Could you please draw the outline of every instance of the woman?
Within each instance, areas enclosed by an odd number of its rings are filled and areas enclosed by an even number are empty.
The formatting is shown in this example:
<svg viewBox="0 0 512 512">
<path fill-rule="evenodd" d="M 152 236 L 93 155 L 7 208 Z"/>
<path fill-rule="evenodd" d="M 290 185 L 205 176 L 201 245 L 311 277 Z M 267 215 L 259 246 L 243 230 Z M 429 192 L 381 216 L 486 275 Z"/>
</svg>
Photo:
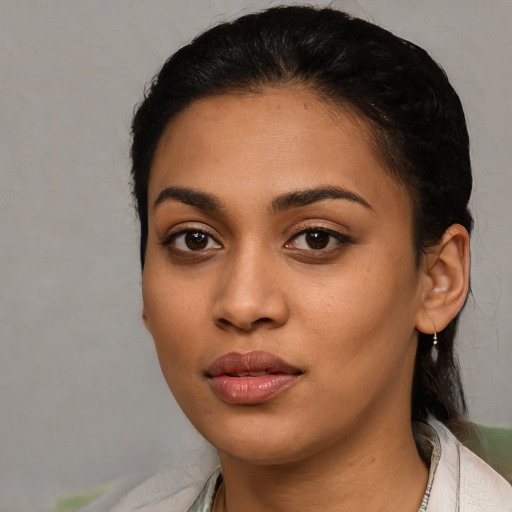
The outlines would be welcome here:
<svg viewBox="0 0 512 512">
<path fill-rule="evenodd" d="M 465 403 L 453 346 L 457 319 L 468 292 L 471 172 L 468 135 L 460 101 L 441 69 L 423 50 L 372 24 L 329 9 L 292 7 L 272 9 L 212 28 L 169 59 L 151 85 L 134 118 L 132 151 L 134 194 L 141 224 L 141 260 L 143 268 L 143 320 L 155 342 L 163 373 L 177 401 L 194 426 L 219 451 L 220 469 L 185 485 L 173 482 L 160 494 L 158 476 L 118 501 L 123 510 L 229 511 L 308 510 L 337 511 L 441 511 L 512 510 L 512 491 L 506 482 L 460 444 L 451 433 L 464 426 Z"/>
</svg>

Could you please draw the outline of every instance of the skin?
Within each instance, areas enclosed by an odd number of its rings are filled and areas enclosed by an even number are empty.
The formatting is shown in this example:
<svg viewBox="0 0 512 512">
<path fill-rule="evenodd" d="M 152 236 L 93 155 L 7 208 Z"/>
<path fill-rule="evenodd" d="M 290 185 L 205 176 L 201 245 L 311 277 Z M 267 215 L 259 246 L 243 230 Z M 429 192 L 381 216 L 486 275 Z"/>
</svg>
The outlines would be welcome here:
<svg viewBox="0 0 512 512">
<path fill-rule="evenodd" d="M 216 501 L 216 510 L 243 511 L 339 510 L 350 511 L 370 510 L 417 511 L 429 474 L 415 447 L 410 424 L 410 396 L 418 329 L 428 332 L 443 328 L 461 307 L 469 269 L 467 241 L 462 228 L 455 227 L 418 267 L 412 241 L 412 204 L 407 190 L 390 177 L 374 150 L 369 127 L 356 115 L 330 106 L 305 89 L 268 89 L 249 94 L 230 94 L 196 101 L 170 122 L 159 142 L 149 179 L 149 233 L 143 281 L 143 321 L 153 337 L 164 376 L 178 403 L 198 431 L 218 449 L 225 479 Z M 268 351 L 302 371 L 292 386 L 263 404 L 237 405 L 222 400 L 212 389 L 204 372 L 215 359 L 230 352 Z M 362 199 L 331 198 L 274 209 L 276 199 L 284 194 L 327 187 L 339 187 Z M 191 189 L 214 197 L 219 209 L 210 204 L 192 205 L 188 199 L 161 192 L 171 187 Z M 184 231 L 206 233 L 206 247 L 199 249 L 186 244 Z M 304 230 L 315 231 L 327 245 L 320 249 L 309 246 Z"/>
</svg>

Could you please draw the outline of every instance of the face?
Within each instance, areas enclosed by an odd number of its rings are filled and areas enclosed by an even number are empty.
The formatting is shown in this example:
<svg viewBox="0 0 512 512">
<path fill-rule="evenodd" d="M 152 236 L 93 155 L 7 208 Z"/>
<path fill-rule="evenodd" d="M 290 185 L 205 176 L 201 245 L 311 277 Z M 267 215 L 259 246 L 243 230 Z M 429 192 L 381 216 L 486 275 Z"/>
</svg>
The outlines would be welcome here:
<svg viewBox="0 0 512 512">
<path fill-rule="evenodd" d="M 169 123 L 158 145 L 149 181 L 149 233 L 143 281 L 143 319 L 154 339 L 163 373 L 173 394 L 193 425 L 224 455 L 260 464 L 296 461 L 342 444 L 398 423 L 410 424 L 410 394 L 416 343 L 415 320 L 421 305 L 421 273 L 416 265 L 412 239 L 412 206 L 406 190 L 389 176 L 374 151 L 369 127 L 355 115 L 334 109 L 307 91 L 274 89 L 251 94 L 226 95 L 196 101 Z"/>
</svg>

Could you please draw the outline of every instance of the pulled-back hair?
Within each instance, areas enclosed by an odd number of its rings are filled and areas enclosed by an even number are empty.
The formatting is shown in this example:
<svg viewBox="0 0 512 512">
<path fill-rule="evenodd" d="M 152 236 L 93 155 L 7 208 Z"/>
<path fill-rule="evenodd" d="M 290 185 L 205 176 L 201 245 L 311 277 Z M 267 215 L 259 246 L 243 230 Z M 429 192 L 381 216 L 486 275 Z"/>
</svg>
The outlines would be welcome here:
<svg viewBox="0 0 512 512">
<path fill-rule="evenodd" d="M 170 57 L 148 87 L 144 101 L 138 106 L 133 119 L 132 165 L 133 192 L 141 228 L 140 255 L 143 268 L 148 234 L 148 180 L 156 147 L 167 123 L 196 99 L 264 87 L 298 86 L 308 88 L 324 100 L 355 112 L 367 120 L 372 128 L 375 147 L 387 171 L 407 187 L 413 202 L 413 239 L 418 262 L 429 247 L 437 243 L 450 225 L 457 223 L 471 231 L 472 219 L 468 206 L 472 183 L 468 133 L 461 103 L 441 67 L 421 48 L 371 23 L 329 8 L 304 7 L 277 7 L 216 26 L 202 34 Z M 438 360 L 431 358 L 431 335 L 419 333 L 412 396 L 412 419 L 426 420 L 430 414 L 451 427 L 461 421 L 466 409 L 454 346 L 457 317 L 438 336 Z"/>
</svg>

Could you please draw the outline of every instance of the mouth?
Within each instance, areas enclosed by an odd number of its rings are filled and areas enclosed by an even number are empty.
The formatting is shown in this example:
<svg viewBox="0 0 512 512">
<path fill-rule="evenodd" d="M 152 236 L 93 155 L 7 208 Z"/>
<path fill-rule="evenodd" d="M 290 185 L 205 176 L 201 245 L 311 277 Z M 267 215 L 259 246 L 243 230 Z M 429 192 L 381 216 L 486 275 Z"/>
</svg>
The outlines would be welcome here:
<svg viewBox="0 0 512 512">
<path fill-rule="evenodd" d="M 293 385 L 304 372 L 270 353 L 261 351 L 254 351 L 243 354 L 235 352 L 228 353 L 214 361 L 207 369 L 206 376 L 214 393 L 223 400 L 229 403 L 240 405 L 252 405 L 267 402 Z"/>
</svg>

